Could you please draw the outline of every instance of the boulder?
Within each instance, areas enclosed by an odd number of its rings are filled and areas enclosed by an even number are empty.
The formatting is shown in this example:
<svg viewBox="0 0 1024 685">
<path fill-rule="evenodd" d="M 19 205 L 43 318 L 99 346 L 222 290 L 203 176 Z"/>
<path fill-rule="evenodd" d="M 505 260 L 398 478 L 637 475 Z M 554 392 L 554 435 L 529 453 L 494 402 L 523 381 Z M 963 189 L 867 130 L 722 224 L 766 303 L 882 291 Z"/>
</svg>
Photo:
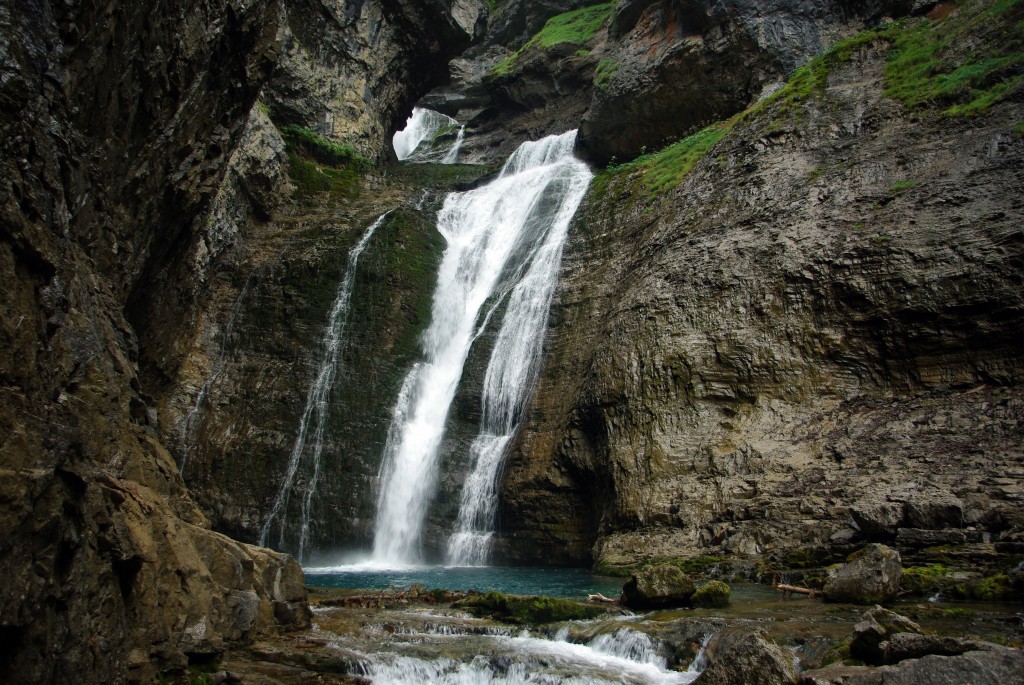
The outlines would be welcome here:
<svg viewBox="0 0 1024 685">
<path fill-rule="evenodd" d="M 1002 685 L 1020 682 L 1020 674 L 1024 672 L 1024 651 L 991 645 L 984 651 L 972 651 L 956 656 L 929 655 L 920 659 L 911 659 L 896 665 L 877 667 L 856 667 L 836 665 L 803 673 L 799 681 L 801 685 L 886 685 L 939 685 L 967 683 L 974 685 Z"/>
<path fill-rule="evenodd" d="M 765 631 L 750 632 L 739 630 L 727 630 L 713 637 L 706 647 L 707 666 L 700 676 L 694 681 L 694 685 L 733 685 L 740 683 L 747 685 L 784 685 L 798 683 L 798 673 L 792 655 L 778 646 Z"/>
<path fill-rule="evenodd" d="M 730 586 L 724 582 L 715 580 L 705 583 L 698 587 L 694 593 L 691 599 L 692 604 L 697 607 L 710 608 L 720 608 L 728 605 L 731 591 Z"/>
<path fill-rule="evenodd" d="M 879 650 L 884 664 L 895 664 L 908 659 L 916 659 L 931 655 L 954 656 L 971 651 L 987 649 L 991 646 L 986 643 L 961 637 L 947 636 L 924 635 L 907 632 L 899 632 L 891 636 L 879 645 Z"/>
<path fill-rule="evenodd" d="M 887 601 L 896 596 L 902 574 L 902 566 L 900 556 L 896 550 L 881 544 L 870 544 L 850 557 L 849 562 L 830 572 L 830 577 L 824 587 L 825 598 L 831 601 L 861 604 L 873 604 Z"/>
<path fill-rule="evenodd" d="M 892 636 L 898 634 L 919 634 L 921 630 L 920 626 L 906 617 L 886 609 L 880 606 L 876 606 L 864 614 L 861 621 L 856 624 L 849 649 L 851 656 L 866 663 L 878 665 L 885 663 L 884 651 L 881 645 Z"/>
<path fill-rule="evenodd" d="M 696 589 L 694 581 L 679 568 L 668 564 L 659 564 L 645 567 L 635 572 L 623 587 L 622 594 L 624 605 L 634 609 L 650 609 L 677 606 L 688 604 Z"/>
</svg>

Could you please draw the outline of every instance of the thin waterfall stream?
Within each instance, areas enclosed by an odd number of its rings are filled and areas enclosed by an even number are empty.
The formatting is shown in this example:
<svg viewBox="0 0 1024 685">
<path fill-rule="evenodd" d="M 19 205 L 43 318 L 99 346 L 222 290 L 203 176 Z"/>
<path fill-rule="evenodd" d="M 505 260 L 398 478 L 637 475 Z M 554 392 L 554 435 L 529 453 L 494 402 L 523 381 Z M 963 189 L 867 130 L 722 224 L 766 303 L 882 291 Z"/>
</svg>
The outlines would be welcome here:
<svg viewBox="0 0 1024 685">
<path fill-rule="evenodd" d="M 328 397 L 337 371 L 339 355 L 346 337 L 349 310 L 358 262 L 374 233 L 390 212 L 385 212 L 371 224 L 348 254 L 345 273 L 338 288 L 321 343 L 321 354 L 318 372 L 309 390 L 298 433 L 291 452 L 286 472 L 279 491 L 263 523 L 259 540 L 260 546 L 267 546 L 273 524 L 277 522 L 279 529 L 278 547 L 283 549 L 285 545 L 286 520 L 288 504 L 301 464 L 306 463 L 309 479 L 302 494 L 300 513 L 301 518 L 297 558 L 302 562 L 309 541 L 310 519 L 313 500 L 320 476 L 324 434 L 329 411 Z M 308 457 L 303 459 L 308 449 Z"/>
<path fill-rule="evenodd" d="M 447 241 L 434 294 L 430 324 L 423 337 L 424 358 L 407 375 L 395 407 L 382 462 L 372 562 L 383 565 L 407 565 L 421 562 L 420 540 L 425 517 L 437 488 L 439 453 L 445 423 L 472 344 L 502 305 L 506 306 L 485 382 L 484 421 L 472 451 L 471 474 L 465 486 L 452 555 L 460 563 L 483 563 L 494 518 L 498 471 L 504 448 L 516 430 L 537 373 L 542 337 L 568 226 L 593 176 L 586 165 L 573 157 L 576 131 L 521 145 L 506 162 L 498 177 L 487 185 L 466 192 L 448 194 L 437 218 L 437 228 Z"/>
</svg>

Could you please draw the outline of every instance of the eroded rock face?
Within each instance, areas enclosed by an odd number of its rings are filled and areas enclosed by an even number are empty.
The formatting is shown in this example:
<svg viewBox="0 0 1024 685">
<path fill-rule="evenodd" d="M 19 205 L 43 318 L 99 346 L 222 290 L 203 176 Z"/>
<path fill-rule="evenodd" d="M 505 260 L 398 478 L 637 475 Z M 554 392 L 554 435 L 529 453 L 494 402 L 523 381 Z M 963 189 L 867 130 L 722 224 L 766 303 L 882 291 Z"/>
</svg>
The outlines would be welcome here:
<svg viewBox="0 0 1024 685">
<path fill-rule="evenodd" d="M 979 544 L 1012 549 L 1021 483 L 1015 476 L 1024 400 L 1019 384 L 1024 370 L 1018 344 L 1022 308 L 1019 209 L 1013 189 L 1024 180 L 1024 142 L 1009 132 L 1020 117 L 1019 104 L 1007 103 L 980 120 L 949 120 L 937 129 L 916 121 L 881 93 L 885 51 L 865 50 L 831 73 L 823 96 L 788 111 L 768 109 L 730 133 L 676 188 L 657 196 L 637 173 L 598 177 L 578 217 L 567 249 L 542 374 L 523 434 L 511 456 L 502 494 L 502 553 L 513 560 L 543 560 L 556 548 L 563 560 L 621 566 L 684 553 L 754 559 L 801 547 L 844 557 L 874 535 L 890 536 L 909 525 L 904 512 L 918 494 L 949 493 L 951 508 L 918 516 L 929 525 L 952 525 L 958 501 L 965 529 L 938 529 L 977 537 Z"/>
<path fill-rule="evenodd" d="M 101 7 L 78 3 L 3 4 L 0 9 L 4 63 L 0 89 L 2 139 L 0 268 L 5 282 L 1 361 L 0 424 L 6 438 L 0 446 L 2 519 L 0 622 L 4 645 L 0 679 L 11 682 L 117 682 L 154 679 L 158 670 L 183 668 L 191 656 L 243 641 L 284 624 L 274 615 L 277 605 L 290 608 L 292 627 L 308 623 L 300 569 L 290 558 L 236 543 L 208 530 L 208 522 L 189 497 L 169 455 L 155 436 L 148 397 L 140 382 L 135 330 L 130 320 L 154 294 L 151 279 L 175 244 L 190 243 L 193 218 L 210 202 L 251 108 L 276 59 L 277 2 L 178 3 L 174 7 L 124 3 Z"/>
<path fill-rule="evenodd" d="M 593 99 L 580 131 L 580 151 L 587 159 L 602 165 L 613 159 L 624 161 L 678 139 L 681 131 L 698 128 L 742 110 L 768 86 L 781 80 L 831 43 L 836 34 L 863 26 L 885 14 L 898 16 L 910 11 L 910 2 L 836 2 L 831 0 L 755 2 L 746 0 L 733 3 L 625 0 L 617 5 L 610 33 L 615 40 L 601 58 L 612 75 L 594 90 Z"/>
</svg>

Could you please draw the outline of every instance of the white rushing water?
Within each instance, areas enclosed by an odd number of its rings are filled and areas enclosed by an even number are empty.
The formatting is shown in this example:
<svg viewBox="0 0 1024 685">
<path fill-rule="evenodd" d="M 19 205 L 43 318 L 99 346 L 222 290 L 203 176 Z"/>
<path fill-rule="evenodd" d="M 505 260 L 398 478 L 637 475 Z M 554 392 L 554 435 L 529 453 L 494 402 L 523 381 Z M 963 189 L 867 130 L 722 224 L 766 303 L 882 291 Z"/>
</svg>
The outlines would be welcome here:
<svg viewBox="0 0 1024 685">
<path fill-rule="evenodd" d="M 427 149 L 439 133 L 460 126 L 458 121 L 446 115 L 432 110 L 416 107 L 406 123 L 406 127 L 393 135 L 393 146 L 398 160 L 406 160 L 414 158 L 420 161 L 439 161 L 443 163 L 455 163 L 464 137 L 464 126 L 460 127 L 455 141 L 451 148 L 443 151 Z"/>
<path fill-rule="evenodd" d="M 466 523 L 457 534 L 472 541 L 474 560 L 482 560 L 493 517 L 495 484 L 503 448 L 515 430 L 536 374 L 542 337 L 567 229 L 592 177 L 586 165 L 571 156 L 577 133 L 573 131 L 524 144 L 509 158 L 498 177 L 487 185 L 467 192 L 448 195 L 438 216 L 438 229 L 447 241 L 434 294 L 431 323 L 423 338 L 424 358 L 406 377 L 389 432 L 382 465 L 373 556 L 381 564 L 408 564 L 420 561 L 419 546 L 423 521 L 436 489 L 438 454 L 448 413 L 472 343 L 503 303 L 508 303 L 485 379 L 484 422 L 473 449 L 471 473 L 462 497 Z"/>
<path fill-rule="evenodd" d="M 668 670 L 665 658 L 658 653 L 656 643 L 644 633 L 626 627 L 613 632 L 595 637 L 586 644 L 572 643 L 562 633 L 551 639 L 531 636 L 527 633 L 512 637 L 496 635 L 477 638 L 474 648 L 479 655 L 457 658 L 458 648 L 451 647 L 443 652 L 453 651 L 452 656 L 432 658 L 404 653 L 403 644 L 394 645 L 397 651 L 368 655 L 359 661 L 360 671 L 378 685 L 415 685 L 425 684 L 468 685 L 514 685 L 538 683 L 550 685 L 685 685 L 694 681 L 700 674 L 692 663 L 687 671 Z M 430 638 L 422 634 L 421 642 Z"/>
<path fill-rule="evenodd" d="M 194 441 L 194 436 L 200 422 L 202 405 L 226 366 L 228 342 L 232 333 L 242 302 L 248 293 L 253 279 L 254 274 L 250 273 L 232 307 L 222 330 L 218 356 L 212 367 L 211 372 L 200 387 L 193 405 L 180 422 L 180 432 L 183 448 L 182 460 L 179 470 L 180 474 L 184 475 L 186 465 L 189 457 L 195 446 Z"/>
<path fill-rule="evenodd" d="M 374 233 L 390 212 L 380 215 L 366 230 L 358 242 L 349 252 L 345 272 L 337 292 L 321 342 L 321 354 L 318 372 L 308 392 L 307 400 L 282 484 L 262 527 L 259 542 L 260 546 L 267 546 L 273 524 L 277 521 L 280 533 L 277 547 L 284 548 L 288 504 L 301 464 L 308 476 L 301 502 L 300 513 L 301 519 L 297 558 L 303 561 L 308 541 L 313 500 L 320 475 L 324 433 L 329 412 L 328 399 L 337 369 L 339 355 L 346 336 L 348 315 L 358 262 Z"/>
</svg>

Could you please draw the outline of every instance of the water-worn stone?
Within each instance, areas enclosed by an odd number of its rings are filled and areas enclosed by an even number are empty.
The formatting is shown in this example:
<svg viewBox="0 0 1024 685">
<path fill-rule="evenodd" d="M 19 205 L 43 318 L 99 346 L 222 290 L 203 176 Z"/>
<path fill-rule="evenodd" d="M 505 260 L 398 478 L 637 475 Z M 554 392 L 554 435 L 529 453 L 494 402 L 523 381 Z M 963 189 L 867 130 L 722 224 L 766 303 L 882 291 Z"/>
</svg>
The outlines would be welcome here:
<svg viewBox="0 0 1024 685">
<path fill-rule="evenodd" d="M 888 601 L 896 596 L 902 574 L 902 565 L 899 552 L 884 545 L 873 543 L 866 546 L 850 561 L 837 569 L 831 571 L 823 589 L 826 600 L 862 604 L 872 604 Z"/>
<path fill-rule="evenodd" d="M 800 685 L 959 685 L 964 682 L 973 685 L 1003 685 L 1020 681 L 1020 675 L 1024 670 L 1024 651 L 994 646 L 985 651 L 972 651 L 956 656 L 942 656 L 932 655 L 917 659 L 910 659 L 899 664 L 879 667 L 856 667 L 835 665 L 801 674 Z"/>
<path fill-rule="evenodd" d="M 641 609 L 648 609 L 673 606 L 680 606 L 688 603 L 694 594 L 696 587 L 693 580 L 677 567 L 669 564 L 656 564 L 643 567 L 634 573 L 624 585 L 622 591 L 623 603 L 630 608 Z"/>
<path fill-rule="evenodd" d="M 781 648 L 763 631 L 753 632 L 728 628 L 711 639 L 706 648 L 707 666 L 693 685 L 734 685 L 741 682 L 747 685 L 794 685 L 798 679 L 798 670 L 791 654 Z"/>
<path fill-rule="evenodd" d="M 850 655 L 867 663 L 877 665 L 885 663 L 884 649 L 880 646 L 894 634 L 919 634 L 921 630 L 920 626 L 908 618 L 877 605 L 863 615 L 863 620 L 856 624 L 849 648 Z"/>
</svg>

